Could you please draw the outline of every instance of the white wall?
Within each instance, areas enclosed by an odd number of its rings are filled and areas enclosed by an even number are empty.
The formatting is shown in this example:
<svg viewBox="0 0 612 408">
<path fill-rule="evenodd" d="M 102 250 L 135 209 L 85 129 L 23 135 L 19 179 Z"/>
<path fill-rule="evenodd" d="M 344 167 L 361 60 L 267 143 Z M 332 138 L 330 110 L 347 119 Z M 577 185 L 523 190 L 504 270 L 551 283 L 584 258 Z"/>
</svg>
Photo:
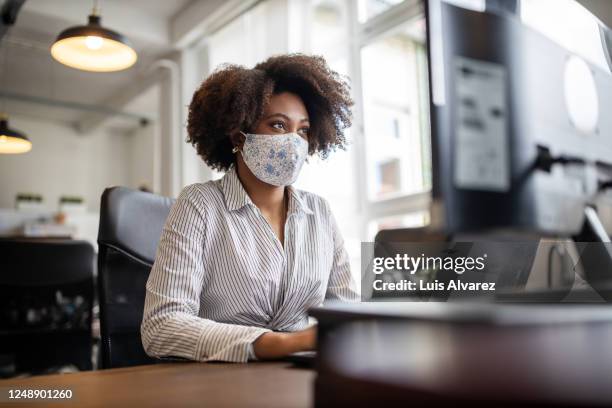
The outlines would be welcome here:
<svg viewBox="0 0 612 408">
<path fill-rule="evenodd" d="M 16 194 L 22 192 L 41 194 L 48 209 L 53 211 L 57 210 L 59 197 L 63 195 L 80 196 L 84 198 L 89 211 L 98 211 L 100 196 L 105 187 L 116 185 L 130 185 L 132 181 L 130 177 L 131 149 L 129 136 L 121 134 L 113 134 L 103 128 L 86 135 L 77 134 L 71 127 L 60 123 L 23 116 L 11 115 L 10 126 L 23 132 L 29 137 L 33 144 L 32 150 L 26 154 L 14 155 L 0 154 L 0 208 L 14 208 Z M 134 172 L 134 177 L 140 178 L 139 173 Z"/>
</svg>

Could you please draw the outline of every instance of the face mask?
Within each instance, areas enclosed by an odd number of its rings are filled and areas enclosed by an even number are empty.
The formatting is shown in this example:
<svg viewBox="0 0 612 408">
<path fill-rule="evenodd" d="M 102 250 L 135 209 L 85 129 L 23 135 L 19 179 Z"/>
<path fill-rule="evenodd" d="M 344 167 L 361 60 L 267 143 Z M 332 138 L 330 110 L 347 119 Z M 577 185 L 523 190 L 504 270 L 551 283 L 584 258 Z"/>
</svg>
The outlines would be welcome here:
<svg viewBox="0 0 612 408">
<path fill-rule="evenodd" d="M 302 166 L 307 157 L 308 151 L 308 143 L 296 133 L 291 133 L 279 135 L 245 134 L 241 132 L 246 137 L 241 153 L 246 164 L 251 171 L 257 178 L 266 183 L 277 186 L 286 186 L 294 183 L 298 176 Z"/>
</svg>

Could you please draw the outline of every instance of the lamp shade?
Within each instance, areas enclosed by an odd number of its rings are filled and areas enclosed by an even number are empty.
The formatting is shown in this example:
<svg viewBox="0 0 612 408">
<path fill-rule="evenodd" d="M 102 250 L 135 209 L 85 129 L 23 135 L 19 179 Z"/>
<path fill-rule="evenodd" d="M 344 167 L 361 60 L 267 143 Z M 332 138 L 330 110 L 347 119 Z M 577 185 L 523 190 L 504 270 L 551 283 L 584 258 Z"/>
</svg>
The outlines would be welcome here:
<svg viewBox="0 0 612 408">
<path fill-rule="evenodd" d="M 24 153 L 30 151 L 33 145 L 25 135 L 13 129 L 10 129 L 8 125 L 8 120 L 5 118 L 0 118 L 0 154 L 13 154 Z"/>
<path fill-rule="evenodd" d="M 61 32 L 52 46 L 51 51 L 53 58 L 65 65 L 81 70 L 99 72 L 108 72 L 124 70 L 133 65 L 137 59 L 137 55 L 125 37 L 114 31 L 105 28 L 100 25 L 100 16 L 91 14 L 87 25 L 71 27 Z"/>
</svg>

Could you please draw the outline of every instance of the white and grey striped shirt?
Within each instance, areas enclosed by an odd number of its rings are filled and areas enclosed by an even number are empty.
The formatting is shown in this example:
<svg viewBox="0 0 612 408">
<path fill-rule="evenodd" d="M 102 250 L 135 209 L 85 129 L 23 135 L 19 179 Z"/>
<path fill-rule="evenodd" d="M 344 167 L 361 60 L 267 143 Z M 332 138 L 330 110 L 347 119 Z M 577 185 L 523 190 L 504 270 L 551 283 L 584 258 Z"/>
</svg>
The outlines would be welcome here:
<svg viewBox="0 0 612 408">
<path fill-rule="evenodd" d="M 171 210 L 162 232 L 154 264 L 146 286 L 146 298 L 141 332 L 143 345 L 148 355 L 181 357 L 201 361 L 214 360 L 244 362 L 248 360 L 251 343 L 267 331 L 297 331 L 308 325 L 307 309 L 322 304 L 324 299 L 356 300 L 358 296 L 341 235 L 326 201 L 318 196 L 289 187 L 288 211 L 283 246 L 257 207 L 253 204 L 232 167 L 222 179 L 188 186 L 181 193 Z"/>
</svg>

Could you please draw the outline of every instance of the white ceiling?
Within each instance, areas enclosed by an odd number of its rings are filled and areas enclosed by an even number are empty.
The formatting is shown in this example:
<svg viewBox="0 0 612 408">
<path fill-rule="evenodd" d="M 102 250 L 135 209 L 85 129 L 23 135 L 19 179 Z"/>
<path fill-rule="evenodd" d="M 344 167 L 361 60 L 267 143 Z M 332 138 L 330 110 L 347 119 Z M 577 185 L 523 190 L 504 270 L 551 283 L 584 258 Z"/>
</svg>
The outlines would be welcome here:
<svg viewBox="0 0 612 408">
<path fill-rule="evenodd" d="M 146 10 L 147 14 L 168 19 L 176 14 L 180 10 L 182 9 L 193 0 L 117 0 L 102 0 L 99 4 L 103 9 L 106 3 L 111 3 L 124 5 L 127 4 L 131 7 L 141 10 Z"/>
<path fill-rule="evenodd" d="M 62 30 L 71 26 L 85 24 L 93 2 L 85 0 L 26 0 L 18 15 L 16 23 L 3 39 L 0 54 L 0 68 L 2 72 L 0 87 L 1 91 L 40 98 L 96 105 L 102 104 L 115 94 L 147 74 L 147 69 L 154 60 L 169 56 L 176 48 L 170 36 L 172 18 L 190 4 L 192 0 L 100 0 L 99 5 L 103 25 L 125 35 L 135 48 L 139 57 L 137 63 L 127 70 L 114 73 L 91 73 L 69 68 L 53 60 L 48 50 L 55 38 Z M 11 114 L 21 114 L 68 122 L 76 122 L 84 113 L 75 109 L 57 108 L 8 100 L 6 110 Z M 141 102 L 130 105 L 148 116 L 156 113 L 155 104 Z"/>
</svg>

